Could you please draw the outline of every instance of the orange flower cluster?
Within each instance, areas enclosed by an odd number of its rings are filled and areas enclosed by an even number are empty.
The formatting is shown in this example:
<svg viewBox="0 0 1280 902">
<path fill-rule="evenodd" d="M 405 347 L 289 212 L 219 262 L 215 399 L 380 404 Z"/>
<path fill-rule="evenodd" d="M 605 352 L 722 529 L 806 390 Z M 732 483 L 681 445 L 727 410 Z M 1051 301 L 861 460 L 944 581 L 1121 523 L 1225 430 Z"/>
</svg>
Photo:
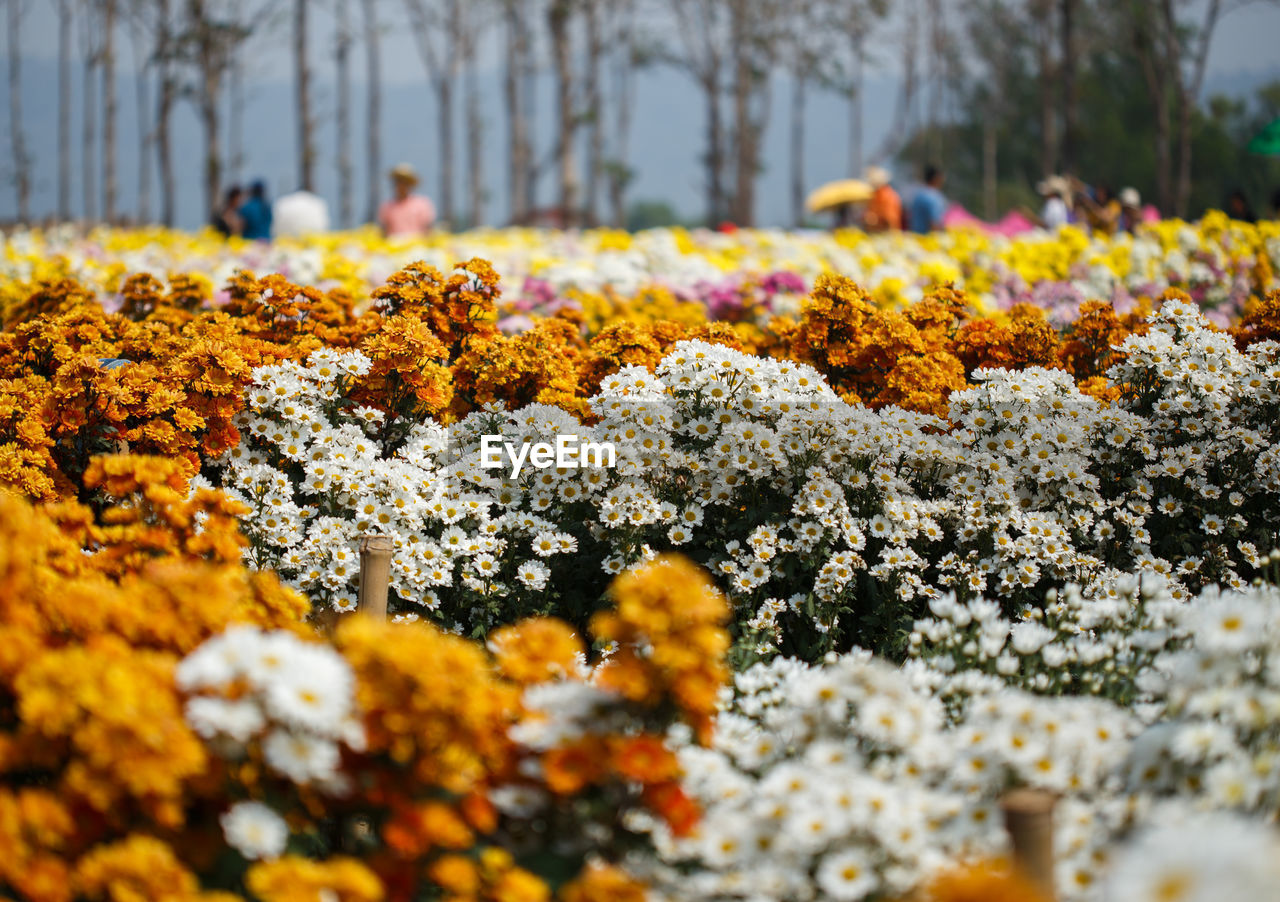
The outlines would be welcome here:
<svg viewBox="0 0 1280 902">
<path fill-rule="evenodd" d="M 153 837 L 201 827 L 190 811 L 208 791 L 213 764 L 202 742 L 187 725 L 172 676 L 179 658 L 235 621 L 296 628 L 307 607 L 304 599 L 282 588 L 269 574 L 250 575 L 198 543 L 192 520 L 206 502 L 183 502 L 164 497 L 174 464 L 156 469 L 142 460 L 121 467 L 94 463 L 117 492 L 132 486 L 127 504 L 103 510 L 100 521 L 74 501 L 43 511 L 7 492 L 0 492 L 0 850 L 0 884 L 29 899 L 63 902 L 72 898 L 197 898 L 198 884 L 167 843 Z M 152 553 L 122 554 L 119 550 L 143 531 Z M 108 536 L 101 545 L 77 540 L 93 535 Z M 131 508 L 136 504 L 150 512 L 139 521 Z M 231 527 L 211 519 L 214 535 Z"/>
<path fill-rule="evenodd" d="M 191 475 L 204 458 L 239 443 L 234 421 L 254 366 L 305 357 L 320 347 L 359 348 L 372 359 L 372 370 L 352 390 L 353 399 L 385 411 L 384 440 L 426 416 L 448 421 L 494 401 L 515 409 L 531 403 L 554 404 L 580 416 L 602 380 L 629 364 L 653 368 L 677 341 L 693 339 L 810 363 L 852 402 L 946 414 L 948 397 L 979 367 L 1060 367 L 1072 373 L 1084 389 L 1107 401 L 1115 394 L 1102 378 L 1124 336 L 1141 331 L 1149 303 L 1123 318 L 1104 302 L 1086 302 L 1077 321 L 1058 332 L 1038 309 L 1021 305 L 1000 318 L 970 318 L 964 293 L 944 285 L 903 310 L 882 309 L 854 282 L 834 275 L 820 276 L 797 321 L 780 316 L 767 324 L 707 322 L 702 308 L 649 288 L 649 307 L 606 294 L 580 311 L 565 310 L 512 337 L 498 332 L 499 277 L 485 260 L 469 260 L 447 276 L 423 263 L 410 264 L 373 293 L 374 307 L 358 314 L 345 292 L 300 287 L 279 276 L 239 272 L 228 285 L 229 303 L 211 310 L 211 286 L 200 276 L 175 276 L 165 285 L 145 274 L 123 281 L 120 314 L 105 314 L 90 293 L 71 279 L 42 286 L 14 310 L 9 331 L 0 334 L 0 483 L 39 501 L 82 495 L 88 459 L 126 444 L 133 451 L 182 459 Z M 1280 292 L 1252 303 L 1233 333 L 1241 345 L 1280 336 Z"/>
<path fill-rule="evenodd" d="M 1270 292 L 1263 298 L 1255 298 L 1247 304 L 1241 321 L 1230 330 L 1238 346 L 1242 350 L 1255 343 L 1267 340 L 1280 341 L 1280 290 Z"/>
<path fill-rule="evenodd" d="M 704 571 L 680 556 L 663 555 L 645 567 L 626 572 L 615 580 L 609 591 L 616 609 L 597 613 L 592 620 L 592 630 L 599 640 L 618 642 L 621 649 L 601 668 L 600 684 L 641 705 L 653 707 L 672 700 L 681 715 L 704 740 L 708 738 L 720 688 L 728 677 L 725 659 L 729 640 L 723 626 L 729 615 L 728 605 Z"/>
<path fill-rule="evenodd" d="M 574 848 L 573 832 L 582 830 L 581 816 L 566 812 L 603 811 L 607 830 L 618 831 L 616 819 L 623 808 L 641 803 L 663 817 L 678 835 L 690 831 L 699 811 L 680 789 L 678 762 L 661 735 L 673 715 L 686 717 L 705 733 L 727 671 L 723 662 L 729 639 L 722 626 L 728 607 L 701 571 L 680 558 L 659 561 L 617 579 L 613 592 L 619 606 L 616 617 L 600 616 L 598 639 L 621 643 L 614 655 L 594 673 L 599 690 L 617 690 L 622 699 L 602 692 L 601 701 L 631 715 L 621 721 L 600 712 L 602 722 L 621 723 L 621 731 L 602 731 L 595 721 L 546 749 L 526 748 L 512 738 L 514 726 L 556 714 L 523 708 L 520 696 L 528 686 L 590 686 L 584 646 L 565 623 L 537 617 L 494 632 L 487 655 L 480 646 L 430 627 L 404 627 L 354 617 L 339 625 L 334 642 L 355 671 L 368 748 L 351 767 L 361 797 L 348 803 L 384 811 L 380 835 L 387 854 L 370 863 L 394 899 L 414 892 L 426 878 L 458 899 L 550 899 L 550 892 L 540 879 L 520 868 L 494 838 L 504 832 L 521 832 L 487 799 L 490 786 L 516 784 L 550 799 L 546 817 L 563 819 L 561 845 Z M 635 897 L 640 885 L 616 868 L 568 861 L 580 875 L 563 889 L 561 898 L 588 901 Z M 640 661 L 646 690 L 638 693 L 636 678 L 627 679 L 625 692 L 616 678 Z M 653 617 L 653 610 L 666 610 L 665 627 Z M 536 771 L 521 764 L 536 758 Z"/>
<path fill-rule="evenodd" d="M 849 279 L 830 275 L 819 276 L 788 348 L 788 356 L 810 364 L 826 375 L 835 390 L 851 402 L 874 406 L 895 405 L 942 415 L 949 392 L 966 386 L 964 366 L 947 347 L 948 330 L 956 324 L 962 313 L 959 295 L 944 289 L 902 312 L 880 309 L 862 289 Z"/>
<path fill-rule="evenodd" d="M 1086 391 L 1108 401 L 1116 396 L 1103 375 L 1120 358 L 1115 348 L 1129 334 L 1144 334 L 1151 304 L 1144 300 L 1134 312 L 1120 317 L 1110 304 L 1098 301 L 1084 302 L 1079 318 L 1060 332 L 1048 322 L 1042 310 L 1024 304 L 1015 306 L 1004 319 L 969 319 L 964 293 L 943 285 L 900 312 L 877 308 L 863 290 L 851 281 L 837 276 L 821 276 L 803 308 L 799 323 L 778 319 L 768 325 L 764 346 L 769 354 L 808 362 L 826 376 L 835 390 L 850 401 L 874 408 L 892 405 L 945 417 L 950 392 L 967 387 L 972 372 L 979 368 L 1055 368 L 1068 370 Z M 1167 292 L 1165 297 L 1184 297 L 1180 292 Z"/>
<path fill-rule="evenodd" d="M 621 811 L 642 804 L 665 818 L 676 833 L 688 832 L 699 812 L 679 788 L 677 760 L 661 738 L 672 717 L 684 717 L 705 733 L 725 671 L 727 604 L 692 564 L 667 558 L 620 578 L 613 591 L 619 611 L 598 617 L 599 640 L 620 643 L 610 662 L 597 668 L 594 690 L 581 641 L 563 623 L 538 618 L 495 633 L 491 650 L 428 626 L 351 618 L 342 623 L 332 639 L 352 669 L 365 741 L 343 759 L 350 792 L 332 798 L 302 787 L 285 806 L 291 831 L 312 837 L 319 859 L 291 856 L 250 865 L 229 878 L 265 902 L 333 896 L 351 902 L 410 899 L 427 890 L 458 901 L 641 899 L 642 887 L 624 872 L 589 856 L 604 850 L 587 832 L 553 873 L 577 875 L 561 887 L 519 863 L 504 843 L 520 829 L 488 799 L 495 785 L 523 785 L 550 800 L 548 816 L 573 826 L 584 803 L 619 830 Z M 201 891 L 210 874 L 226 866 L 217 818 L 238 797 L 281 799 L 289 784 L 266 780 L 256 751 L 223 763 L 189 726 L 173 675 L 180 658 L 232 623 L 311 633 L 302 623 L 307 603 L 265 574 L 250 575 L 238 564 L 233 510 L 216 495 L 181 496 L 182 463 L 143 456 L 91 459 L 87 482 L 113 502 L 96 514 L 74 501 L 41 508 L 0 491 L 0 849 L 0 887 L 31 900 L 167 898 L 219 902 L 235 896 Z M 556 713 L 524 708 L 524 689 L 560 683 L 601 694 L 605 731 L 592 719 L 580 734 L 547 748 L 522 746 L 511 728 Z M 363 833 L 355 848 L 342 838 Z"/>
<path fill-rule="evenodd" d="M 175 327 L 156 321 L 136 323 L 119 314 L 105 314 L 95 303 L 81 303 L 70 311 L 33 318 L 0 335 L 0 483 L 41 501 L 77 495 L 90 458 L 125 443 L 133 450 L 185 461 L 188 475 L 197 471 L 203 456 L 217 453 L 240 440 L 232 419 L 243 407 L 242 395 L 254 368 L 285 356 L 267 344 L 244 336 L 224 314 L 212 315 Z"/>
<path fill-rule="evenodd" d="M 1027 879 L 999 861 L 980 861 L 971 864 L 942 871 L 917 893 L 903 902 L 1047 902 L 1045 896 Z"/>
</svg>

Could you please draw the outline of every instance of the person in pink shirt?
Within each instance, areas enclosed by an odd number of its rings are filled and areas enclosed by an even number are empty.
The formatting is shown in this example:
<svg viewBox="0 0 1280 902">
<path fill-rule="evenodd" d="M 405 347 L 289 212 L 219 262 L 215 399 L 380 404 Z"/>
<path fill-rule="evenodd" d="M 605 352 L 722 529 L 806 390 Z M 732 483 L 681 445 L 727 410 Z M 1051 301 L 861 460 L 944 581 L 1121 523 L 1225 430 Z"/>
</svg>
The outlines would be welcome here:
<svg viewBox="0 0 1280 902">
<path fill-rule="evenodd" d="M 379 213 L 379 221 L 385 235 L 390 238 L 419 236 L 430 230 L 436 218 L 434 205 L 427 197 L 412 192 L 419 180 L 416 172 L 409 164 L 399 164 L 391 170 L 394 197 L 382 204 Z"/>
</svg>

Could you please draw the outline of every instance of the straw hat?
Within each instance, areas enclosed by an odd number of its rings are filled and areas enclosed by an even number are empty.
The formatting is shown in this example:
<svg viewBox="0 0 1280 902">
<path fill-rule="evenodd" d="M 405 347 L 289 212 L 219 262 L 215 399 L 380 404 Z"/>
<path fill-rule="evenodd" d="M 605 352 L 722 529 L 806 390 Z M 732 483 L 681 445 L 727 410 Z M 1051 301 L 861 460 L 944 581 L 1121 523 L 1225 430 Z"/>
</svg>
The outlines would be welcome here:
<svg viewBox="0 0 1280 902">
<path fill-rule="evenodd" d="M 1141 206 L 1141 200 L 1139 192 L 1134 187 L 1126 187 L 1120 191 L 1118 198 L 1122 206 L 1136 208 Z"/>
<path fill-rule="evenodd" d="M 1036 189 L 1038 194 L 1045 196 L 1056 194 L 1065 199 L 1070 196 L 1070 185 L 1066 178 L 1059 175 L 1052 175 L 1039 182 Z"/>
<path fill-rule="evenodd" d="M 416 185 L 419 181 L 418 175 L 415 169 L 408 163 L 400 163 L 391 169 L 390 174 L 393 180 L 407 182 L 412 185 Z"/>
<path fill-rule="evenodd" d="M 873 188 L 878 188 L 890 183 L 891 179 L 891 175 L 889 171 L 882 167 L 873 165 L 867 168 L 864 175 L 864 180 Z"/>
</svg>

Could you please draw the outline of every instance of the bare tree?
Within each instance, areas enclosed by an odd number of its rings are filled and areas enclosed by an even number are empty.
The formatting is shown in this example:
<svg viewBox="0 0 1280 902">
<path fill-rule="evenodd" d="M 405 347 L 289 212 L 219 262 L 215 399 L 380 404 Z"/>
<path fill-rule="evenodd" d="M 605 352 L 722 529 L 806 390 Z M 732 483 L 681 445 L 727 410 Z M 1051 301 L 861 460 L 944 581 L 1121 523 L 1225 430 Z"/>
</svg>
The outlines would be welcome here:
<svg viewBox="0 0 1280 902">
<path fill-rule="evenodd" d="M 58 166 L 57 213 L 59 220 L 67 222 L 71 217 L 71 68 L 73 12 L 73 0 L 59 0 L 58 7 Z"/>
<path fill-rule="evenodd" d="M 350 24 L 349 4 L 340 0 L 336 5 L 335 41 L 334 49 L 337 79 L 337 101 L 336 120 L 337 142 L 337 163 L 339 190 L 339 222 L 343 228 L 350 226 L 353 214 L 353 171 L 351 147 L 350 109 L 351 81 L 349 55 L 354 39 Z"/>
<path fill-rule="evenodd" d="M 478 87 L 477 59 L 480 39 L 487 24 L 486 9 L 475 4 L 465 4 L 460 11 L 458 42 L 458 52 L 462 56 L 464 72 L 464 86 L 465 134 L 468 180 L 468 226 L 474 228 L 484 223 L 487 192 L 484 184 L 483 153 L 484 119 L 480 104 L 480 95 Z"/>
<path fill-rule="evenodd" d="M 560 187 L 559 206 L 563 227 L 575 227 L 580 221 L 580 183 L 575 152 L 575 138 L 578 125 L 572 63 L 572 39 L 571 26 L 575 8 L 575 0 L 551 0 L 547 10 L 547 21 L 552 53 L 557 111 L 556 160 Z"/>
<path fill-rule="evenodd" d="M 457 34 L 461 0 L 405 0 L 418 50 L 436 96 L 438 121 L 438 147 L 440 155 L 440 188 L 439 207 L 443 223 L 452 223 L 456 217 L 453 195 L 454 175 L 454 130 L 453 97 L 460 67 L 460 58 L 452 49 L 451 38 Z"/>
<path fill-rule="evenodd" d="M 584 78 L 584 114 L 587 120 L 587 145 L 585 165 L 585 186 L 583 206 L 584 223 L 590 227 L 599 223 L 599 193 L 603 176 L 604 158 L 604 122 L 602 66 L 605 54 L 605 19 L 608 4 L 601 2 L 587 2 L 583 6 L 587 48 Z"/>
<path fill-rule="evenodd" d="M 161 222 L 171 228 L 175 222 L 176 187 L 171 144 L 171 117 L 178 95 L 177 63 L 178 59 L 178 37 L 172 24 L 170 0 L 155 0 L 153 10 L 156 16 L 153 20 L 154 56 L 158 70 L 158 91 L 155 130 L 155 142 L 161 197 Z"/>
<path fill-rule="evenodd" d="M 1005 112 L 1004 96 L 1011 77 L 1012 48 L 1025 45 L 1023 38 L 1025 24 L 1019 16 L 1020 11 L 1010 7 L 1007 0 L 969 0 L 967 11 L 968 24 L 967 35 L 976 59 L 984 68 L 979 81 L 978 99 L 982 107 L 982 182 L 983 216 L 991 222 L 997 217 L 998 155 L 998 129 Z"/>
<path fill-rule="evenodd" d="M 626 224 L 626 189 L 635 175 L 629 164 L 628 146 L 635 92 L 635 74 L 638 67 L 648 62 L 653 53 L 636 34 L 636 3 L 632 0 L 616 0 L 610 5 L 611 23 L 609 30 L 609 43 L 613 48 L 613 123 L 609 131 L 612 136 L 612 147 L 602 169 L 608 184 L 611 226 L 622 229 Z"/>
<path fill-rule="evenodd" d="M 96 132 L 95 74 L 99 60 L 99 39 L 100 33 L 96 15 L 95 0 L 84 0 L 82 8 L 82 147 L 82 188 L 84 201 L 83 218 L 90 221 L 96 218 L 97 205 L 95 156 Z"/>
<path fill-rule="evenodd" d="M 244 21 L 219 17 L 219 5 L 209 0 L 187 0 L 185 28 L 176 38 L 177 58 L 187 62 L 192 66 L 196 82 L 191 93 L 203 126 L 205 142 L 204 189 L 205 210 L 216 209 L 223 175 L 223 160 L 220 148 L 221 121 L 219 103 L 223 82 L 232 64 L 235 50 L 251 33 Z"/>
<path fill-rule="evenodd" d="M 245 91 L 245 64 L 243 44 L 238 44 L 228 50 L 227 83 L 227 108 L 226 112 L 227 134 L 226 179 L 230 181 L 238 181 L 245 161 L 244 124 L 246 102 Z M 245 22 L 244 0 L 231 0 L 231 22 Z"/>
<path fill-rule="evenodd" d="M 524 73 L 530 66 L 530 49 L 528 35 L 528 0 L 502 0 L 505 41 L 504 98 L 508 128 L 508 167 L 510 174 L 510 220 L 515 224 L 524 223 L 530 211 L 529 199 L 531 194 L 532 164 Z"/>
<path fill-rule="evenodd" d="M 729 28 L 732 48 L 735 173 L 735 188 L 730 213 L 732 220 L 739 225 L 752 226 L 755 220 L 755 188 L 761 169 L 763 134 L 769 119 L 771 92 L 770 77 L 777 63 L 785 14 L 789 7 L 785 0 L 729 0 Z"/>
<path fill-rule="evenodd" d="M 1190 198 L 1192 150 L 1191 138 L 1194 112 L 1202 89 L 1213 34 L 1223 17 L 1243 5 L 1222 0 L 1127 0 L 1110 10 L 1118 19 L 1115 26 L 1126 34 L 1138 60 L 1154 115 L 1157 203 L 1165 210 L 1184 216 Z"/>
<path fill-rule="evenodd" d="M 1076 165 L 1076 146 L 1078 138 L 1078 102 L 1077 59 L 1078 55 L 1077 38 L 1079 0 L 1059 0 L 1060 82 L 1062 93 L 1062 116 L 1061 159 L 1063 171 L 1074 172 Z"/>
<path fill-rule="evenodd" d="M 117 0 L 102 0 L 102 41 L 101 52 L 103 128 L 102 132 L 103 194 L 103 210 L 105 220 L 109 223 L 116 222 L 117 176 L 116 168 L 117 156 L 116 130 L 118 105 L 115 76 L 115 41 Z"/>
<path fill-rule="evenodd" d="M 376 221 L 378 216 L 381 177 L 381 76 L 379 60 L 379 42 L 380 28 L 377 16 L 377 0 L 362 0 L 363 10 L 363 29 L 366 65 L 366 85 L 367 95 L 366 118 L 366 172 L 368 199 L 365 221 Z"/>
<path fill-rule="evenodd" d="M 703 159 L 706 171 L 707 223 L 715 223 L 727 216 L 726 159 L 726 139 L 722 102 L 726 78 L 725 68 L 730 57 L 732 38 L 730 31 L 727 0 L 668 0 L 682 52 L 679 56 L 667 56 L 664 60 L 686 70 L 702 90 L 706 110 L 706 146 Z"/>
<path fill-rule="evenodd" d="M 836 71 L 825 79 L 849 99 L 849 172 L 860 173 L 864 165 L 864 111 L 865 73 L 871 58 L 872 36 L 888 14 L 889 0 L 834 0 L 820 21 L 823 25 L 830 24 L 827 34 L 836 38 L 843 36 L 846 44 L 846 53 L 842 55 L 837 52 L 832 57 L 839 62 Z"/>
<path fill-rule="evenodd" d="M 24 12 L 21 0 L 8 0 L 8 51 L 9 73 L 9 101 L 11 129 L 11 140 L 18 215 L 21 222 L 28 222 L 30 217 L 30 161 L 26 151 L 25 132 L 22 120 L 21 91 L 21 22 Z"/>
<path fill-rule="evenodd" d="M 308 63 L 308 0 L 295 0 L 293 25 L 295 69 L 296 109 L 298 129 L 299 173 L 299 185 L 302 190 L 311 191 L 314 187 L 314 166 L 316 157 L 314 137 L 314 121 L 310 101 L 310 71 Z"/>
<path fill-rule="evenodd" d="M 135 0 L 128 18 L 130 38 L 135 64 L 135 94 L 138 137 L 138 188 L 136 218 L 139 223 L 147 223 L 151 218 L 152 145 L 155 137 L 149 112 L 150 108 L 149 92 L 151 68 L 151 51 L 145 23 L 145 11 L 140 8 L 143 4 Z"/>
<path fill-rule="evenodd" d="M 900 30 L 897 50 L 902 63 L 903 73 L 895 103 L 895 109 L 890 127 L 882 144 L 873 155 L 873 159 L 888 159 L 897 155 L 908 135 L 916 96 L 919 90 L 919 67 L 921 28 L 921 18 L 917 0 L 908 0 L 902 26 Z"/>
</svg>

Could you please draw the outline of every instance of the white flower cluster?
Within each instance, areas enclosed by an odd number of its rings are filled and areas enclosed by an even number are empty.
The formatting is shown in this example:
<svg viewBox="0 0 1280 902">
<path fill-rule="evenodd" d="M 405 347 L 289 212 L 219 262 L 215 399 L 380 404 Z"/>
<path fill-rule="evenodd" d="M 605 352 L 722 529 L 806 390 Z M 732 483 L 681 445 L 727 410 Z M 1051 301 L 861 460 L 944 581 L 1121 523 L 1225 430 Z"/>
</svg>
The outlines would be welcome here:
<svg viewBox="0 0 1280 902">
<path fill-rule="evenodd" d="M 177 686 L 189 695 L 184 714 L 190 726 L 226 758 L 241 758 L 250 743 L 260 743 L 263 759 L 270 770 L 294 783 L 314 785 L 328 792 L 341 793 L 346 785 L 340 770 L 342 745 L 358 751 L 364 746 L 364 730 L 356 715 L 354 676 L 344 657 L 328 645 L 305 641 L 291 633 L 237 625 L 200 645 L 181 662 L 176 671 Z"/>
<path fill-rule="evenodd" d="M 631 366 L 608 378 L 591 402 L 596 421 L 588 426 L 555 407 L 480 410 L 446 429 L 429 422 L 414 424 L 404 445 L 381 439 L 379 412 L 357 407 L 345 396 L 346 381 L 369 365 L 357 352 L 319 352 L 306 364 L 263 368 L 248 395 L 247 442 L 225 456 L 222 482 L 255 508 L 246 521 L 257 565 L 272 567 L 313 598 L 345 611 L 355 606 L 359 536 L 376 532 L 393 537 L 392 606 L 400 612 L 421 610 L 447 626 L 478 633 L 528 613 L 553 612 L 580 623 L 597 606 L 608 576 L 659 551 L 676 548 L 709 567 L 738 604 L 741 654 L 790 653 L 809 660 L 850 645 L 893 650 L 930 603 L 952 590 L 960 600 L 999 597 L 1005 618 L 1042 604 L 1046 590 L 1074 583 L 1094 599 L 1126 571 L 1162 575 L 1169 598 L 1180 600 L 1209 583 L 1243 587 L 1260 569 L 1280 529 L 1280 346 L 1263 342 L 1242 353 L 1191 309 L 1173 301 L 1152 319 L 1150 335 L 1128 337 L 1110 377 L 1126 394 L 1109 407 L 1082 393 L 1061 370 L 979 371 L 975 387 L 952 395 L 949 422 L 892 408 L 874 412 L 838 400 L 813 369 L 697 342 L 679 343 L 654 373 Z M 568 435 L 617 449 L 614 467 L 484 468 L 481 450 L 485 434 L 517 444 Z M 1020 642 L 1033 644 L 1035 629 L 1020 627 Z"/>
<path fill-rule="evenodd" d="M 1096 594 L 1087 595 L 1073 583 L 1060 592 L 1050 589 L 1043 607 L 1027 607 L 1019 617 L 1007 617 L 998 602 L 978 596 L 961 603 L 952 592 L 929 602 L 933 617 L 917 620 L 909 640 L 910 655 L 925 660 L 935 676 L 934 688 L 946 697 L 967 692 L 974 683 L 1007 684 L 1040 694 L 1097 695 L 1126 704 L 1139 699 L 1139 678 L 1151 664 L 1157 652 L 1183 636 L 1176 613 L 1185 605 L 1169 595 L 1167 580 L 1161 574 L 1148 572 L 1137 577 L 1127 574 L 1095 588 Z"/>
<path fill-rule="evenodd" d="M 1251 847 L 1280 848 L 1264 823 L 1280 802 L 1280 591 L 1272 584 L 1237 591 L 1210 588 L 1181 603 L 1131 577 L 1115 589 L 1114 604 L 1142 606 L 1132 644 L 1146 654 L 1125 677 L 1146 702 L 1083 696 L 1044 697 L 1006 686 L 1002 679 L 1035 684 L 1016 672 L 1007 676 L 970 669 L 936 668 L 936 659 L 912 660 L 899 669 L 861 652 L 829 657 L 820 667 L 780 658 L 738 675 L 735 695 L 719 718 L 713 748 L 703 749 L 686 740 L 680 754 L 688 788 L 707 811 L 698 835 L 678 841 L 657 830 L 664 868 L 656 870 L 670 899 L 867 898 L 904 893 L 942 862 L 1005 851 L 998 799 L 1011 786 L 1032 786 L 1060 796 L 1056 817 L 1057 884 L 1064 899 L 1162 898 L 1120 889 L 1177 877 L 1210 893 L 1211 859 L 1190 855 L 1182 878 L 1168 846 L 1182 847 L 1171 824 L 1206 817 Z M 940 602 L 935 622 L 970 631 L 968 642 L 1018 646 L 1012 653 L 1025 662 L 1073 641 L 1099 641 L 1108 649 L 1099 661 L 1065 660 L 1060 669 L 1078 674 L 1131 658 L 1123 649 L 1124 620 L 1105 597 L 1067 602 L 1061 620 L 1074 628 L 1049 629 L 1032 619 L 1010 627 L 988 602 Z M 1048 692 L 1092 691 L 1086 680 L 1050 684 Z M 1135 850 L 1112 863 L 1117 844 L 1137 830 Z M 1245 867 L 1238 879 L 1257 887 L 1260 870 Z"/>
<path fill-rule="evenodd" d="M 859 652 L 814 667 L 783 658 L 751 668 L 737 678 L 737 701 L 719 719 L 712 749 L 688 745 L 680 751 L 688 788 L 706 811 L 696 836 L 678 841 L 656 829 L 659 853 L 672 873 L 657 873 L 671 899 L 856 899 L 900 896 L 912 890 L 943 864 L 966 857 L 1003 851 L 1004 833 L 996 800 L 1011 785 L 1031 785 L 1067 794 L 1057 843 L 1061 878 L 1078 883 L 1097 874 L 1095 852 L 1123 821 L 1126 807 L 1115 793 L 1131 737 L 1141 726 L 1123 710 L 1098 700 L 1037 698 L 1009 688 L 974 698 L 959 721 L 947 719 L 941 700 L 914 684 L 913 674 Z"/>
</svg>

